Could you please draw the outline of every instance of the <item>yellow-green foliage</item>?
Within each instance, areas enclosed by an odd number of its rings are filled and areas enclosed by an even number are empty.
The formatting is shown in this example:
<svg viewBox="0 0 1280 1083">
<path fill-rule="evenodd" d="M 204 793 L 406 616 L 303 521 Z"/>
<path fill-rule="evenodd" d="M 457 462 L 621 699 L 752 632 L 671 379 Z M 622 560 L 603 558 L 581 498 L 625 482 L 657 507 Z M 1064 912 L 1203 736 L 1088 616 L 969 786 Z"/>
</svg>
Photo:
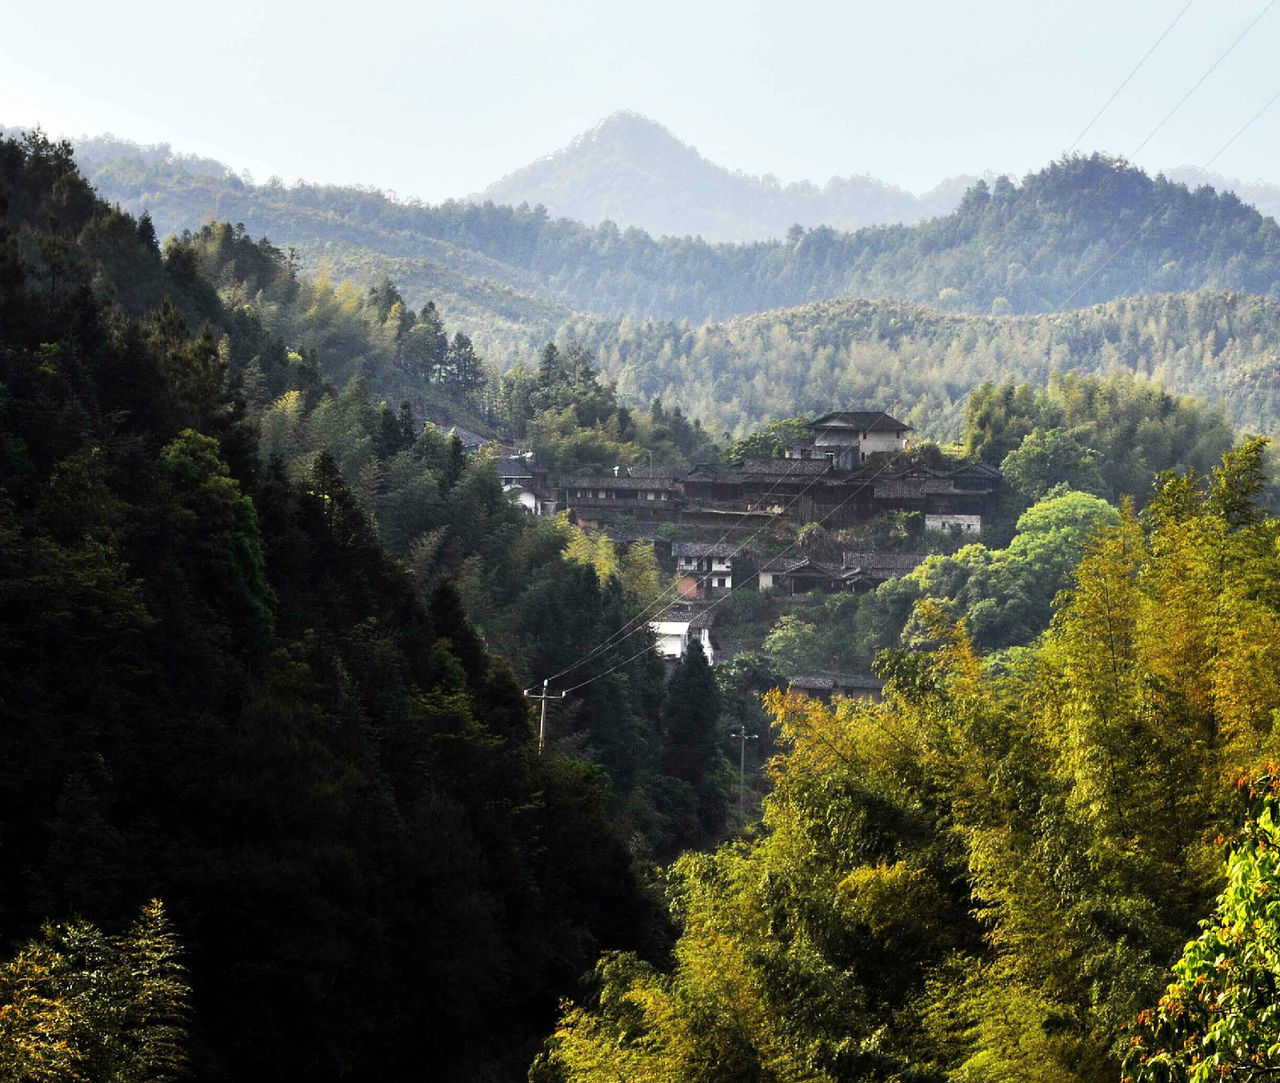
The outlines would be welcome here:
<svg viewBox="0 0 1280 1083">
<path fill-rule="evenodd" d="M 606 534 L 589 531 L 569 521 L 567 515 L 561 514 L 557 519 L 557 528 L 566 541 L 564 558 L 593 567 L 601 583 L 613 576 L 618 577 L 625 590 L 642 603 L 647 604 L 657 598 L 664 586 L 652 543 L 635 543 L 623 546 L 615 544 Z"/>
<path fill-rule="evenodd" d="M 22 946 L 14 957 L 0 964 L 0 1083 L 161 1083 L 181 1077 L 185 1066 L 185 1019 L 188 991 L 177 943 L 158 900 L 150 902 L 130 931 L 113 938 L 83 919 L 46 927 L 41 938 Z"/>
<path fill-rule="evenodd" d="M 988 664 L 941 606 L 922 601 L 916 617 L 925 648 L 893 660 L 884 703 L 821 703 L 778 690 L 765 697 L 783 750 L 770 767 L 774 784 L 757 835 L 707 856 L 683 857 L 671 872 L 672 913 L 682 929 L 670 974 L 621 956 L 603 966 L 600 1002 L 566 1012 L 544 1057 L 573 1083 L 613 1078 L 609 1064 L 625 1064 L 642 1079 L 949 1080 L 958 1083 L 1110 1083 L 1117 1078 L 1136 1013 L 1158 997 L 1173 961 L 1222 882 L 1211 840 L 1234 819 L 1221 783 L 1276 756 L 1275 720 L 1280 709 L 1280 528 L 1240 495 L 1258 492 L 1262 444 L 1255 440 L 1230 454 L 1207 485 L 1169 477 L 1141 520 L 1128 508 L 1096 537 L 1038 646 Z"/>
</svg>

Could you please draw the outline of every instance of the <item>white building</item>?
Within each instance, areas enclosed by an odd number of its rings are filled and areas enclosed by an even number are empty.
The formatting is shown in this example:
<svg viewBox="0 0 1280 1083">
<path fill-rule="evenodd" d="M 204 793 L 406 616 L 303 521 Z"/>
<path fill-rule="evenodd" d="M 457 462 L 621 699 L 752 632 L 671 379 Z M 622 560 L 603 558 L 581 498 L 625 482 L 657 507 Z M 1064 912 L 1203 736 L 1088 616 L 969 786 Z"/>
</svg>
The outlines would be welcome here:
<svg viewBox="0 0 1280 1083">
<path fill-rule="evenodd" d="M 674 662 L 682 658 L 691 640 L 695 639 L 701 643 L 704 653 L 709 664 L 714 664 L 714 652 L 709 627 L 700 626 L 696 620 L 656 621 L 650 623 L 650 628 L 655 632 L 657 649 L 664 659 Z"/>
<path fill-rule="evenodd" d="M 809 429 L 813 436 L 813 458 L 827 458 L 837 469 L 854 470 L 874 455 L 895 453 L 906 449 L 910 426 L 881 411 L 836 411 L 824 415 L 810 424 Z"/>
</svg>

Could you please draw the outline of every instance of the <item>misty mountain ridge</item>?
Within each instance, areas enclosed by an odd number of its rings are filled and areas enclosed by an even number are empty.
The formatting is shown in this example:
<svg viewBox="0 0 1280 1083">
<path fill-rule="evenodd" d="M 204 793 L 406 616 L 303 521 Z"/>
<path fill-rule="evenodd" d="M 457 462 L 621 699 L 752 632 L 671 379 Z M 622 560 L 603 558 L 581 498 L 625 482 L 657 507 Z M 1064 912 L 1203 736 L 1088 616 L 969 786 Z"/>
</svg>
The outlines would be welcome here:
<svg viewBox="0 0 1280 1083">
<path fill-rule="evenodd" d="M 710 242 L 746 242 L 782 238 L 793 225 L 853 230 L 870 225 L 912 223 L 952 212 L 977 176 L 950 177 L 922 196 L 864 174 L 830 179 L 822 188 L 808 180 L 783 185 L 770 173 L 758 178 L 711 162 L 659 123 L 632 111 L 617 111 L 563 147 L 498 180 L 469 199 L 512 205 L 544 205 L 550 213 L 593 225 L 609 220 L 622 228 L 637 227 L 655 236 L 699 236 Z"/>
</svg>

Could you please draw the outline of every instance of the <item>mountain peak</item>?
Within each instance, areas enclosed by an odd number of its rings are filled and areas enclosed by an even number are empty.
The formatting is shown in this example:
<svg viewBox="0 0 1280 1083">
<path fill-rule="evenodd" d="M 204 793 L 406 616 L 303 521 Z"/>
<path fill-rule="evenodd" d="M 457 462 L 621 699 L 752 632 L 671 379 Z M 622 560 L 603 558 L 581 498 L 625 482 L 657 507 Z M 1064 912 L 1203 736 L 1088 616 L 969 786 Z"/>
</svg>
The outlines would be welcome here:
<svg viewBox="0 0 1280 1083">
<path fill-rule="evenodd" d="M 639 155 L 691 154 L 698 158 L 696 150 L 683 142 L 670 130 L 658 122 L 637 112 L 625 109 L 616 111 L 576 138 L 566 147 L 552 156 L 568 154 L 574 149 L 594 143 L 611 145 Z"/>
<path fill-rule="evenodd" d="M 794 224 L 852 229 L 871 224 L 915 221 L 952 210 L 964 186 L 939 198 L 920 197 L 869 177 L 851 177 L 829 183 L 825 191 L 808 182 L 783 186 L 772 177 L 748 176 L 713 163 L 659 122 L 626 108 L 610 114 L 562 148 L 495 182 L 476 198 L 500 204 L 542 204 L 553 214 L 593 224 L 609 220 L 622 227 L 637 226 L 655 235 L 700 236 L 709 241 L 751 241 L 783 237 Z"/>
</svg>

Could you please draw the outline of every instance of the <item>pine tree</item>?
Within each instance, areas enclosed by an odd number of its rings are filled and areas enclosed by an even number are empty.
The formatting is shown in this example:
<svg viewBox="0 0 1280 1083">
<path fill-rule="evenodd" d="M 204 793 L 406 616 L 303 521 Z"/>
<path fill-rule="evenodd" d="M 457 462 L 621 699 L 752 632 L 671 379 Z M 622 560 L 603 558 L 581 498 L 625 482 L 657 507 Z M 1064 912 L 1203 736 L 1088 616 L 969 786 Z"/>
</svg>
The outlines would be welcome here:
<svg viewBox="0 0 1280 1083">
<path fill-rule="evenodd" d="M 663 716 L 664 726 L 663 764 L 666 775 L 688 785 L 692 790 L 696 806 L 696 824 L 693 828 L 693 837 L 677 840 L 684 846 L 704 846 L 722 836 L 727 817 L 728 763 L 721 749 L 719 689 L 701 644 L 696 638 L 690 641 L 684 655 L 669 679 Z"/>
</svg>

